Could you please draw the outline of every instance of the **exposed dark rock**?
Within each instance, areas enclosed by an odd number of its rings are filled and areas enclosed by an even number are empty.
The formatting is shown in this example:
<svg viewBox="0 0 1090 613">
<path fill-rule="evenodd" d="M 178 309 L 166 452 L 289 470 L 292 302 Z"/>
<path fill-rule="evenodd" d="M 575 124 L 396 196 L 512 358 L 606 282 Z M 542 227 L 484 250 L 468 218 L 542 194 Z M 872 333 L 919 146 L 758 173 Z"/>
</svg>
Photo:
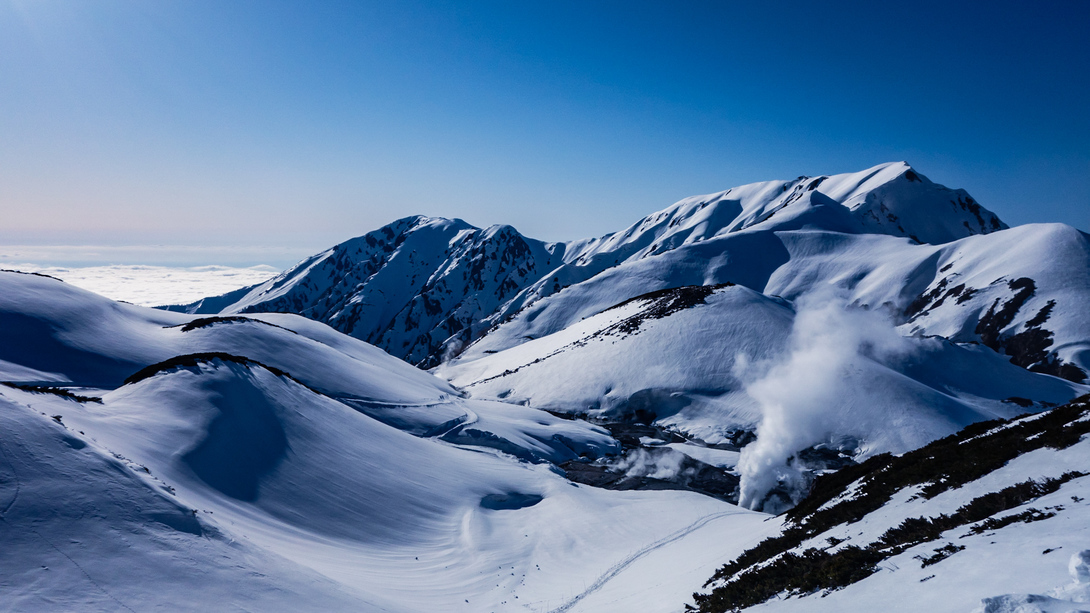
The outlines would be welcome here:
<svg viewBox="0 0 1090 613">
<path fill-rule="evenodd" d="M 661 490 L 665 489 L 694 491 L 735 504 L 737 504 L 739 477 L 729 471 L 693 459 L 669 448 L 642 447 L 634 450 L 630 449 L 628 453 L 647 454 L 651 456 L 650 461 L 658 459 L 667 452 L 683 456 L 677 461 L 676 470 L 665 478 L 658 478 L 635 471 L 624 463 L 614 460 L 610 463 L 596 462 L 568 461 L 559 465 L 570 481 L 601 488 L 616 490 Z"/>
<path fill-rule="evenodd" d="M 492 494 L 484 496 L 479 504 L 483 508 L 493 510 L 515 510 L 532 506 L 537 504 L 543 500 L 542 496 L 534 494 L 509 493 L 507 494 Z"/>
<path fill-rule="evenodd" d="M 246 357 L 219 352 L 203 353 L 180 355 L 158 363 L 147 366 L 125 379 L 123 385 L 129 385 L 147 379 L 157 374 L 178 368 L 191 368 L 217 360 L 228 363 L 238 364 L 249 368 L 255 366 L 263 368 L 278 376 L 285 377 L 310 389 L 307 385 L 286 372 Z"/>
<path fill-rule="evenodd" d="M 1036 286 L 1033 280 L 1025 277 L 1008 281 L 1008 288 L 1014 293 L 1008 300 L 1003 301 L 998 297 L 993 303 L 986 313 L 980 319 L 975 329 L 975 333 L 980 336 L 982 343 L 997 351 L 1001 351 L 1000 340 L 1001 331 L 1011 323 L 1020 309 L 1036 292 Z"/>
<path fill-rule="evenodd" d="M 173 326 L 165 326 L 168 328 L 173 328 L 180 327 L 182 332 L 188 332 L 193 330 L 212 326 L 217 324 L 250 323 L 260 324 L 277 328 L 296 334 L 294 331 L 275 324 L 256 319 L 240 316 L 211 316 L 209 317 L 197 318 L 185 324 L 181 324 Z"/>
</svg>

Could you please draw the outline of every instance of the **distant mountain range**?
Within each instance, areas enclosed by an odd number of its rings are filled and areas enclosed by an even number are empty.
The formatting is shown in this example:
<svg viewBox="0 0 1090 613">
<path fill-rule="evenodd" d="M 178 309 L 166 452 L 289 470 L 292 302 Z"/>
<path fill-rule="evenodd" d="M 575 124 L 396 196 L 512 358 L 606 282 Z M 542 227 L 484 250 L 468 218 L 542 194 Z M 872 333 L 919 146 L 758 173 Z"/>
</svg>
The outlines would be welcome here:
<svg viewBox="0 0 1090 613">
<path fill-rule="evenodd" d="M 759 183 L 687 199 L 605 237 L 556 244 L 528 239 L 507 225 L 478 229 L 459 220 L 409 217 L 318 254 L 265 283 L 188 304 L 153 309 L 115 302 L 41 274 L 0 272 L 0 611 L 129 610 L 606 611 L 759 610 L 1067 611 L 1090 599 L 1088 403 L 1090 347 L 1090 236 L 1060 223 L 1009 227 L 965 192 L 937 185 L 906 164 L 893 162 L 858 173 Z M 1062 587 L 1068 563 L 1077 582 Z"/>
<path fill-rule="evenodd" d="M 479 229 L 459 220 L 411 216 L 315 255 L 265 283 L 166 309 L 195 314 L 291 312 L 315 319 L 421 367 L 431 368 L 468 350 L 499 351 L 558 330 L 610 306 L 649 292 L 680 286 L 734 283 L 767 295 L 793 299 L 822 284 L 833 284 L 847 291 L 853 304 L 893 309 L 900 324 L 915 333 L 943 336 L 959 342 L 981 342 L 1012 357 L 1021 366 L 1081 382 L 1090 366 L 1090 349 L 1083 334 L 1090 322 L 1085 310 L 1090 244 L 1086 234 L 1057 223 L 1010 228 L 966 193 L 933 183 L 905 163 L 889 163 L 857 173 L 750 184 L 714 194 L 687 198 L 620 231 L 598 238 L 550 244 L 527 238 L 508 225 Z"/>
</svg>

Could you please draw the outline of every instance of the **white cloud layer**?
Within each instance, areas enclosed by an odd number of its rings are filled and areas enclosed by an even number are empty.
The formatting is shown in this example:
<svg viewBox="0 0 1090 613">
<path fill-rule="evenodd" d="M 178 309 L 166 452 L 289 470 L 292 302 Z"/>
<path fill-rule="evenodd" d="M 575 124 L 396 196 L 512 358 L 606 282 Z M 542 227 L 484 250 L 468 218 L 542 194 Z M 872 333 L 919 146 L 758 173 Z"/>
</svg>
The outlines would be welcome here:
<svg viewBox="0 0 1090 613">
<path fill-rule="evenodd" d="M 236 289 L 264 281 L 281 272 L 272 266 L 263 265 L 248 267 L 215 266 L 175 267 L 139 265 L 118 265 L 79 267 L 44 266 L 32 264 L 15 264 L 2 267 L 27 272 L 37 272 L 55 277 L 78 287 L 89 290 L 109 298 L 146 306 L 188 303 L 207 296 L 217 295 Z"/>
</svg>

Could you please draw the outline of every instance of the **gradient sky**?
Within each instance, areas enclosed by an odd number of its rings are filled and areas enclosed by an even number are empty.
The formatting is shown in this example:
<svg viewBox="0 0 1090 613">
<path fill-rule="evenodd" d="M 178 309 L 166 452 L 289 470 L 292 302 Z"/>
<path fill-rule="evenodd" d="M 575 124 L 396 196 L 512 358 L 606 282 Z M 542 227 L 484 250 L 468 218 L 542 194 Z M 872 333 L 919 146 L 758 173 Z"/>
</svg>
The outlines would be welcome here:
<svg viewBox="0 0 1090 613">
<path fill-rule="evenodd" d="M 885 3 L 747 2 L 335 2 L 120 0 L 0 0 L 0 245 L 95 245 L 149 261 L 134 245 L 178 246 L 191 263 L 284 263 L 412 213 L 457 217 L 479 226 L 505 222 L 538 239 L 563 240 L 612 232 L 683 197 L 756 181 L 861 170 L 884 161 L 906 160 L 934 181 L 966 190 L 1012 225 L 1054 220 L 1090 230 L 1090 2 Z M 250 254 L 223 261 L 231 248 Z"/>
</svg>

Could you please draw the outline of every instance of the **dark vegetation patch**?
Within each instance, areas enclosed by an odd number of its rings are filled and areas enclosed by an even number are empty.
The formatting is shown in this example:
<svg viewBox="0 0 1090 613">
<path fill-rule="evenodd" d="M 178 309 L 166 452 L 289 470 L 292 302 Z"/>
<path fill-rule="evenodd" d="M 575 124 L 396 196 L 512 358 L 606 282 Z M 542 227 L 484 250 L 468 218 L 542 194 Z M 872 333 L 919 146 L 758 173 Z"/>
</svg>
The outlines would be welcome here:
<svg viewBox="0 0 1090 613">
<path fill-rule="evenodd" d="M 1012 363 L 1035 372 L 1053 375 L 1078 383 L 1086 380 L 1086 373 L 1076 365 L 1064 362 L 1048 349 L 1053 345 L 1053 332 L 1040 327 L 1049 320 L 1052 311 L 1056 304 L 1055 300 L 1048 301 L 1025 325 L 1023 331 L 1003 337 L 1001 333 L 1014 319 L 1018 311 L 1036 292 L 1035 282 L 1028 278 L 1020 278 L 1008 282 L 1008 286 L 1014 294 L 1005 302 L 997 298 L 978 322 L 975 331 L 981 338 L 982 343 L 996 351 L 1010 356 Z"/>
<path fill-rule="evenodd" d="M 951 277 L 943 277 L 933 288 L 920 294 L 905 308 L 904 315 L 910 320 L 945 303 L 949 299 L 954 299 L 958 305 L 970 300 L 977 290 L 962 284 L 949 287 Z"/>
<path fill-rule="evenodd" d="M 628 334 L 636 332 L 644 321 L 664 318 L 679 311 L 687 309 L 700 304 L 705 304 L 705 299 L 717 290 L 735 285 L 729 282 L 715 285 L 685 286 L 654 291 L 626 300 L 602 311 L 605 312 L 622 307 L 636 301 L 646 301 L 650 303 L 638 313 L 614 325 L 618 331 Z"/>
<path fill-rule="evenodd" d="M 890 529 L 879 538 L 879 543 L 886 548 L 905 548 L 916 544 L 937 540 L 943 532 L 977 522 L 983 522 L 970 528 L 970 534 L 979 534 L 1019 522 L 1031 522 L 1052 517 L 1056 513 L 1042 513 L 1034 508 L 1022 513 L 997 519 L 992 516 L 1058 490 L 1061 485 L 1073 479 L 1086 476 L 1084 472 L 1068 472 L 1057 478 L 1048 478 L 1041 481 L 1029 480 L 975 498 L 950 515 L 944 514 L 929 518 L 922 517 L 905 519 L 900 525 Z"/>
<path fill-rule="evenodd" d="M 627 300 L 605 309 L 601 313 L 616 309 L 637 301 L 645 301 L 649 303 L 637 313 L 598 331 L 582 339 L 573 342 L 528 363 L 505 371 L 499 374 L 470 383 L 465 387 L 470 387 L 514 374 L 527 367 L 535 365 L 570 349 L 584 346 L 592 340 L 610 336 L 622 338 L 638 333 L 642 325 L 649 320 L 661 319 L 683 310 L 705 303 L 705 299 L 717 290 L 736 285 L 728 282 L 720 284 L 703 286 L 684 286 L 653 291 Z M 656 417 L 650 417 L 652 422 Z"/>
<path fill-rule="evenodd" d="M 1030 371 L 1061 377 L 1077 383 L 1083 382 L 1087 375 L 1076 365 L 1064 362 L 1050 350 L 1054 342 L 1053 332 L 1040 327 L 1048 321 L 1056 304 L 1056 300 L 1049 300 L 1025 325 L 1022 331 L 1004 336 L 1001 332 L 1012 323 L 1020 310 L 1036 293 L 1036 283 L 1030 278 L 1022 277 L 1005 283 L 1012 294 L 1008 299 L 996 298 L 978 321 L 974 331 L 980 338 L 982 343 L 999 353 L 1009 356 L 1011 362 Z M 950 277 L 942 277 L 934 287 L 920 294 L 905 308 L 904 315 L 910 320 L 942 305 L 948 300 L 953 299 L 960 305 L 970 300 L 978 290 L 961 284 L 949 288 Z M 939 271 L 949 270 L 949 264 Z"/>
<path fill-rule="evenodd" d="M 1020 309 L 1036 292 L 1035 282 L 1031 279 L 1023 277 L 1008 282 L 1008 288 L 1014 293 L 1006 302 L 997 297 L 988 310 L 980 319 L 975 329 L 975 333 L 979 335 L 982 343 L 998 351 L 1001 349 L 1000 342 L 1000 332 L 1012 322 Z"/>
<path fill-rule="evenodd" d="M 35 272 L 28 272 L 16 270 L 8 269 L 0 269 L 0 272 L 4 272 L 11 273 L 29 275 L 36 276 L 50 279 L 58 281 L 63 283 L 63 280 L 46 274 Z"/>
<path fill-rule="evenodd" d="M 197 318 L 185 324 L 181 324 L 172 326 L 164 326 L 167 328 L 173 328 L 180 327 L 182 332 L 188 332 L 197 329 L 208 327 L 217 324 L 248 323 L 254 323 L 269 326 L 287 331 L 297 335 L 296 332 L 275 324 L 256 319 L 239 316 L 211 316 L 209 317 Z"/>
<path fill-rule="evenodd" d="M 228 363 L 238 364 L 249 368 L 256 366 L 263 368 L 275 375 L 288 378 L 297 383 L 314 390 L 285 371 L 264 364 L 246 357 L 219 352 L 201 353 L 180 355 L 158 363 L 147 366 L 125 379 L 124 385 L 132 384 L 149 378 L 157 374 L 178 368 L 195 367 L 217 360 Z"/>
<path fill-rule="evenodd" d="M 934 549 L 934 554 L 928 557 L 916 556 L 916 559 L 921 560 L 921 569 L 933 565 L 947 558 L 956 553 L 965 549 L 965 546 L 958 546 L 948 543 L 942 547 Z"/>
<path fill-rule="evenodd" d="M 1074 471 L 1054 479 L 1024 482 L 975 498 L 949 516 L 908 519 L 865 548 L 847 547 L 833 553 L 809 549 L 799 554 L 791 552 L 807 540 L 840 525 L 855 523 L 887 503 L 894 493 L 908 487 L 921 486 L 920 496 L 928 499 L 982 477 L 1024 453 L 1047 447 L 1061 450 L 1078 442 L 1090 429 L 1090 421 L 1079 421 L 1090 413 L 1090 394 L 1038 416 L 983 422 L 971 425 L 955 434 L 898 457 L 882 453 L 866 461 L 817 478 L 808 497 L 786 513 L 788 523 L 780 535 L 768 538 L 719 569 L 705 585 L 725 581 L 708 594 L 693 594 L 701 612 L 735 611 L 765 601 L 779 593 L 807 594 L 822 589 L 836 589 L 874 573 L 878 562 L 916 544 L 935 540 L 946 530 L 983 520 L 1058 489 L 1062 483 L 1086 475 Z M 1027 512 L 1013 519 L 1002 518 L 996 522 L 1045 520 L 1045 514 Z M 843 499 L 822 509 L 837 498 Z"/>
<path fill-rule="evenodd" d="M 1027 327 L 1037 327 L 1048 321 L 1052 311 L 1056 304 L 1056 300 L 1049 300 L 1043 308 L 1031 319 L 1026 324 Z"/>
<path fill-rule="evenodd" d="M 4 386 L 32 393 L 45 394 L 51 394 L 81 403 L 92 402 L 102 404 L 101 398 L 78 395 L 71 392 L 63 388 L 44 386 L 26 385 L 8 382 L 0 382 Z"/>
<path fill-rule="evenodd" d="M 1056 479 L 1047 479 L 1041 482 L 1031 480 L 974 499 L 952 515 L 941 515 L 936 518 L 910 518 L 883 534 L 879 540 L 864 547 L 849 545 L 830 553 L 842 540 L 830 538 L 828 550 L 809 548 L 800 553 L 781 551 L 755 560 L 750 564 L 767 563 L 761 567 L 739 566 L 736 561 L 720 570 L 730 573 L 714 577 L 705 586 L 718 579 L 733 579 L 715 588 L 710 594 L 693 594 L 699 609 L 708 612 L 737 611 L 766 601 L 784 592 L 795 596 L 839 589 L 864 579 L 878 570 L 878 564 L 887 558 L 899 555 L 915 545 L 939 539 L 944 532 L 1015 507 L 1035 498 L 1058 490 L 1063 483 L 1087 473 L 1070 472 Z M 1056 515 L 1031 509 L 1025 512 L 996 520 L 988 519 L 971 530 L 971 534 L 977 534 L 1015 523 L 1038 521 Z M 950 543 L 935 549 L 932 556 L 916 556 L 923 568 L 935 564 L 966 548 Z"/>
<path fill-rule="evenodd" d="M 1024 512 L 1003 517 L 998 519 L 992 518 L 987 519 L 970 530 L 971 534 L 980 534 L 986 532 L 997 530 L 1013 523 L 1030 523 L 1054 517 L 1056 513 L 1052 511 L 1047 511 L 1043 512 L 1035 508 L 1031 508 Z"/>
</svg>

